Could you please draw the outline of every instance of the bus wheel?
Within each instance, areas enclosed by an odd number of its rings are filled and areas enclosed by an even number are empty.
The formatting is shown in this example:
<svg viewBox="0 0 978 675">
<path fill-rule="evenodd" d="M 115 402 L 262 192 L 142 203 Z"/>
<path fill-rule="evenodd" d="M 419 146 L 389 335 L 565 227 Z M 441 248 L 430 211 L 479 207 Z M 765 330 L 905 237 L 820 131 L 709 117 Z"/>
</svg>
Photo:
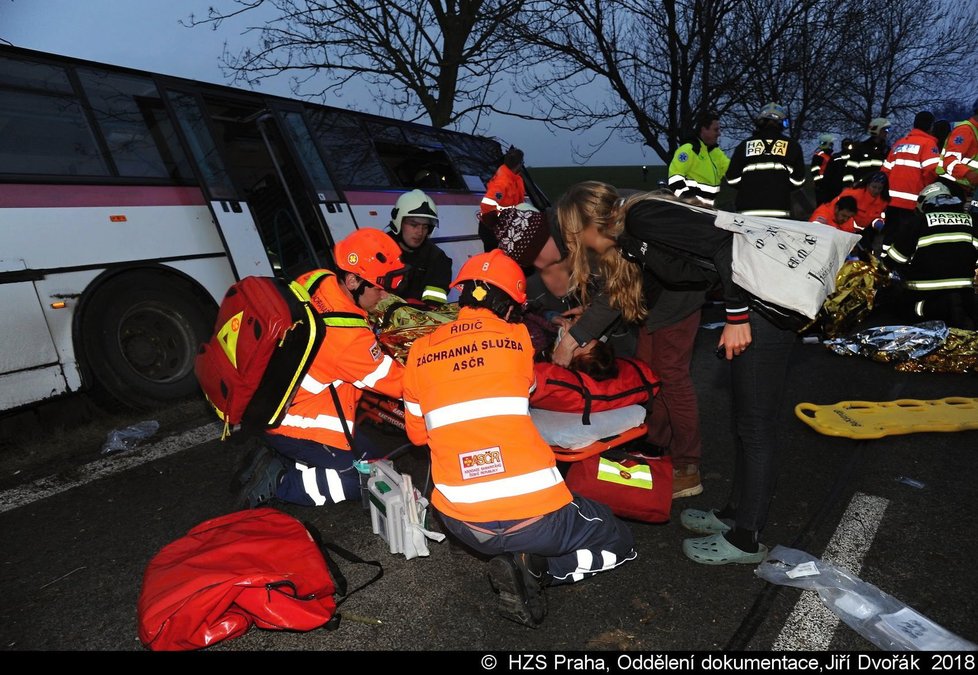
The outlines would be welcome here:
<svg viewBox="0 0 978 675">
<path fill-rule="evenodd" d="M 200 391 L 194 372 L 194 361 L 199 345 L 210 337 L 214 316 L 185 283 L 161 276 L 139 274 L 117 278 L 107 283 L 89 300 L 82 322 L 81 334 L 88 368 L 95 380 L 95 391 L 131 408 L 143 409 L 182 399 Z"/>
</svg>

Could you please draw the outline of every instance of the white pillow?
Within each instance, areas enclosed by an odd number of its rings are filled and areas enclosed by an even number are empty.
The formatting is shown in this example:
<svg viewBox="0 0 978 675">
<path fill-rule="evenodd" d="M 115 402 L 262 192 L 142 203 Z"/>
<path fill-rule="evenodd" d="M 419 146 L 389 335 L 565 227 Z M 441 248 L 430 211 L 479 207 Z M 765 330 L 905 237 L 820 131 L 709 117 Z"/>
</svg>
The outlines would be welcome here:
<svg viewBox="0 0 978 675">
<path fill-rule="evenodd" d="M 600 439 L 610 437 L 645 423 L 646 411 L 644 406 L 636 404 L 616 409 L 590 413 L 590 425 L 583 425 L 581 412 L 561 412 L 530 408 L 530 415 L 539 432 L 548 444 L 571 450 L 581 449 Z"/>
</svg>

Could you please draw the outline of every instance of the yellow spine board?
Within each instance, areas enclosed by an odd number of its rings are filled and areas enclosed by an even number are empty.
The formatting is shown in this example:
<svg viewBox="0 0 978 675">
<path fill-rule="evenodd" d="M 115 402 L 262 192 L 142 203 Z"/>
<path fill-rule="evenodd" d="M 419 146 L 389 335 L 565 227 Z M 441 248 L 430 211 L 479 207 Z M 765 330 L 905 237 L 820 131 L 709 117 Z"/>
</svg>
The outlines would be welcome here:
<svg viewBox="0 0 978 675">
<path fill-rule="evenodd" d="M 794 411 L 797 417 L 821 434 L 858 439 L 874 439 L 886 436 L 925 432 L 947 432 L 978 429 L 978 398 L 949 397 L 933 400 L 902 399 L 886 402 L 856 401 L 844 401 L 833 404 L 819 405 L 805 402 L 797 404 Z"/>
</svg>

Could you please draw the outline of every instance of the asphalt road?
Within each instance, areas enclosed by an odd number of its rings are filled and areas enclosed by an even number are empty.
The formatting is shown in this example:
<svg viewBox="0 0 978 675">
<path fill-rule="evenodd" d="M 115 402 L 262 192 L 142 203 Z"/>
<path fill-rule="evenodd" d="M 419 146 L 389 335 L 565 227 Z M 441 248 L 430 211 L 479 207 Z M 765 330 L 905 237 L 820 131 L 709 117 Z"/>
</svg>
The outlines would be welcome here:
<svg viewBox="0 0 978 675">
<path fill-rule="evenodd" d="M 718 508 L 726 497 L 732 466 L 728 367 L 712 355 L 717 331 L 701 329 L 693 366 L 701 405 L 704 434 L 704 495 L 675 501 L 669 524 L 631 523 L 640 557 L 618 569 L 574 585 L 549 589 L 549 616 L 536 631 L 507 621 L 496 615 L 483 560 L 450 541 L 430 544 L 430 556 L 411 560 L 390 553 L 359 502 L 324 508 L 275 506 L 315 525 L 326 539 L 384 565 L 383 578 L 343 602 L 338 630 L 297 633 L 253 629 L 242 637 L 213 645 L 208 652 L 268 650 L 378 651 L 386 654 L 377 666 L 399 665 L 405 652 L 466 652 L 474 670 L 483 670 L 475 655 L 491 651 L 596 653 L 688 651 L 848 650 L 873 651 L 877 648 L 854 629 L 833 619 L 813 593 L 763 581 L 751 565 L 703 566 L 684 558 L 679 513 L 684 507 Z M 199 401 L 162 415 L 160 432 L 135 450 L 106 456 L 99 452 L 106 428 L 143 417 L 89 415 L 71 423 L 67 401 L 51 407 L 31 424 L 7 424 L 0 460 L 0 648 L 10 651 L 145 651 L 137 636 L 136 607 L 145 566 L 156 552 L 200 522 L 231 511 L 230 480 L 243 446 L 216 440 L 218 429 Z M 964 639 L 978 643 L 978 591 L 973 562 L 978 554 L 970 519 L 975 512 L 978 431 L 916 433 L 863 441 L 820 435 L 794 417 L 797 402 L 824 404 L 845 400 L 937 399 L 952 396 L 978 397 L 978 379 L 974 375 L 903 373 L 861 357 L 841 357 L 818 345 L 798 343 L 783 408 L 785 431 L 781 474 L 764 541 L 845 563 L 852 573 Z M 427 463 L 423 449 L 413 449 L 397 461 L 419 486 L 427 483 Z M 368 578 L 373 570 L 338 560 L 352 586 Z M 406 439 L 363 427 L 393 448 Z M 61 419 L 63 430 L 52 438 L 44 426 Z"/>
</svg>

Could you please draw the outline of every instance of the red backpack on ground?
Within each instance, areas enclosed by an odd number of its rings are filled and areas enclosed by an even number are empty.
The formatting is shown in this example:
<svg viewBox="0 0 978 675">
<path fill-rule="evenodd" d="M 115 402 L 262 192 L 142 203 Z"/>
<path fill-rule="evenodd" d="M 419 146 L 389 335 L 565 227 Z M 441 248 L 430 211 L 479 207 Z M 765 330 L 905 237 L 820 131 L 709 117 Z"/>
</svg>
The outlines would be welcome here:
<svg viewBox="0 0 978 675">
<path fill-rule="evenodd" d="M 383 576 L 380 562 L 366 561 L 334 545 L 324 545 L 349 560 L 374 566 L 379 570 L 371 580 L 347 594 L 345 579 L 326 554 L 314 531 L 286 513 L 268 507 L 236 512 L 205 521 L 159 551 L 146 567 L 137 607 L 139 640 L 151 650 L 194 650 L 245 634 L 253 625 L 270 630 L 309 631 L 323 626 L 334 629 L 338 622 L 337 607 L 344 599 Z M 335 594 L 346 596 L 337 602 Z"/>
<path fill-rule="evenodd" d="M 325 335 L 325 326 L 309 302 L 310 292 L 299 284 L 274 277 L 249 276 L 231 286 L 222 300 L 211 339 L 200 347 L 195 362 L 195 373 L 205 396 L 225 425 L 225 437 L 235 424 L 253 430 L 274 427 L 280 423 Z"/>
</svg>

